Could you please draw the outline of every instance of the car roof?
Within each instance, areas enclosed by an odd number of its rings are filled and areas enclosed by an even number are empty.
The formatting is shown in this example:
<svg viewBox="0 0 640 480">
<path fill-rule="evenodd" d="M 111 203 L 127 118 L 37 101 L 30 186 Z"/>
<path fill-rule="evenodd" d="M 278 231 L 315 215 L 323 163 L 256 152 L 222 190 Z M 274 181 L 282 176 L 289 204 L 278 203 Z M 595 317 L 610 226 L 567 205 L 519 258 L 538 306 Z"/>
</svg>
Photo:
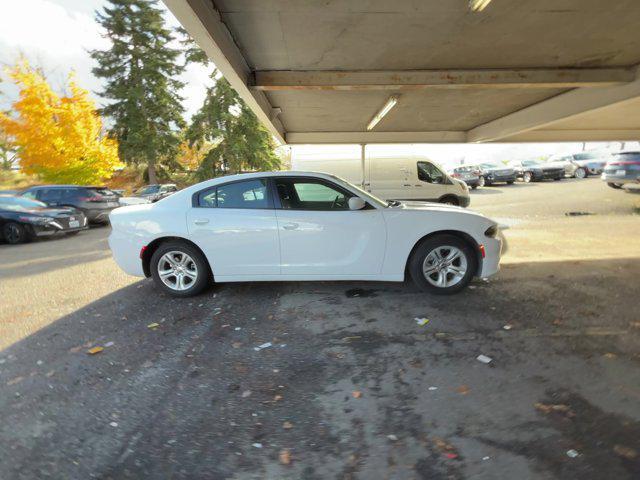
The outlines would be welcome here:
<svg viewBox="0 0 640 480">
<path fill-rule="evenodd" d="M 27 189 L 28 190 L 40 188 L 79 188 L 100 189 L 105 189 L 109 187 L 103 186 L 96 186 L 74 185 L 66 185 L 54 184 L 52 185 L 39 185 L 33 186 Z"/>
</svg>

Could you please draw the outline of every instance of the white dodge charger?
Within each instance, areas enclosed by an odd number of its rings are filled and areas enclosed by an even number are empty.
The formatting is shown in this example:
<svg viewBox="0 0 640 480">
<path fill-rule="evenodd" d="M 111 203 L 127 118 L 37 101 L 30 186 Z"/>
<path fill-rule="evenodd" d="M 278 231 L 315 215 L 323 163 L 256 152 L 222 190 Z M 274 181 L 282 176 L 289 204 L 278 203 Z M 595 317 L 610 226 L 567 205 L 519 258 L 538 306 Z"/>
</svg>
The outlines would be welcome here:
<svg viewBox="0 0 640 480">
<path fill-rule="evenodd" d="M 152 277 L 159 288 L 175 296 L 189 296 L 199 293 L 211 282 L 341 280 L 404 281 L 407 272 L 420 288 L 436 293 L 448 294 L 460 291 L 476 276 L 487 277 L 498 272 L 501 246 L 496 223 L 480 214 L 458 207 L 426 202 L 385 202 L 341 179 L 327 174 L 288 171 L 235 175 L 214 179 L 194 185 L 156 203 L 121 207 L 110 213 L 112 229 L 109 242 L 115 260 L 124 271 L 132 275 Z"/>
</svg>

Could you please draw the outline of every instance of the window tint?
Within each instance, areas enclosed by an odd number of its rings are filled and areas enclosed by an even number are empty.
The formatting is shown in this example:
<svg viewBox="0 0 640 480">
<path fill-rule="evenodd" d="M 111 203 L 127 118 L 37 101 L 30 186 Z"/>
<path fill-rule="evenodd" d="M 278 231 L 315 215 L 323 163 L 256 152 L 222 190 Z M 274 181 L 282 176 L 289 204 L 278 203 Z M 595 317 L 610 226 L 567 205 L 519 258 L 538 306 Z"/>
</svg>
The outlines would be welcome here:
<svg viewBox="0 0 640 480">
<path fill-rule="evenodd" d="M 444 183 L 444 174 L 436 167 L 432 164 L 428 162 L 417 162 L 418 174 L 419 180 L 427 182 L 436 184 L 440 184 Z"/>
<path fill-rule="evenodd" d="M 231 183 L 201 192 L 198 196 L 198 206 L 205 207 L 253 209 L 263 209 L 270 208 L 270 203 L 268 198 L 267 181 L 264 179 Z"/>
<path fill-rule="evenodd" d="M 23 197 L 27 197 L 26 198 L 35 200 L 36 198 L 37 191 L 33 190 L 29 191 L 28 191 L 22 194 Z"/>
<path fill-rule="evenodd" d="M 44 189 L 39 191 L 39 199 L 45 202 L 51 202 L 60 200 L 62 192 L 62 189 Z"/>
<path fill-rule="evenodd" d="M 338 186 L 328 182 L 304 178 L 296 179 L 274 178 L 281 204 L 283 209 L 312 210 L 348 210 L 348 200 L 352 195 Z"/>
</svg>

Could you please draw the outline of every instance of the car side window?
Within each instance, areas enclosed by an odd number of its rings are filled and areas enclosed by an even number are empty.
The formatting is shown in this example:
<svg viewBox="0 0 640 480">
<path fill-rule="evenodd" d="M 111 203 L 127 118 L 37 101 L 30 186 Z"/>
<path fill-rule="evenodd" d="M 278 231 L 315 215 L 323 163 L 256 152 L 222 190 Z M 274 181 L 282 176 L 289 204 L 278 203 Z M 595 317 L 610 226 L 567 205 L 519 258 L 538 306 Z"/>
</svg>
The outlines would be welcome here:
<svg viewBox="0 0 640 480">
<path fill-rule="evenodd" d="M 42 189 L 39 195 L 39 199 L 45 202 L 45 203 L 50 202 L 54 202 L 60 200 L 62 191 L 59 189 Z"/>
<path fill-rule="evenodd" d="M 279 178 L 275 177 L 275 182 L 282 209 L 305 210 L 349 210 L 348 199 L 353 195 L 338 186 L 325 181 L 307 178 L 291 179 L 293 178 Z"/>
<path fill-rule="evenodd" d="M 435 184 L 444 184 L 444 174 L 436 167 L 432 164 L 428 162 L 419 161 L 417 162 L 418 176 L 419 180 Z"/>
<path fill-rule="evenodd" d="M 28 191 L 21 195 L 22 196 L 29 199 L 36 200 L 37 196 L 37 191 Z"/>
<path fill-rule="evenodd" d="M 271 202 L 269 201 L 268 184 L 266 179 L 258 179 L 231 183 L 212 188 L 199 193 L 198 198 L 198 206 L 208 208 L 226 208 L 249 209 L 265 209 L 270 208 Z"/>
</svg>

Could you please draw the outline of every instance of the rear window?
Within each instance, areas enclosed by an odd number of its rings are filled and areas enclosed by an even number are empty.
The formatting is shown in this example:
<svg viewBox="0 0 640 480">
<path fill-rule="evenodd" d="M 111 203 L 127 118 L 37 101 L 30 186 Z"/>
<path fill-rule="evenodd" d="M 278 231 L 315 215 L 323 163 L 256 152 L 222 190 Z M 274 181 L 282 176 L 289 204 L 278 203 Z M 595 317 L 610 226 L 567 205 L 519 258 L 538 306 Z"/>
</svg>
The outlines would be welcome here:
<svg viewBox="0 0 640 480">
<path fill-rule="evenodd" d="M 625 162 L 640 162 L 640 152 L 631 152 L 627 153 L 623 153 L 617 154 L 613 156 L 612 161 Z"/>
<path fill-rule="evenodd" d="M 266 179 L 236 182 L 220 186 L 201 192 L 198 196 L 198 203 L 199 207 L 218 208 L 257 209 L 264 209 L 271 208 L 268 192 Z"/>
<path fill-rule="evenodd" d="M 95 194 L 103 196 L 115 196 L 116 194 L 112 191 L 109 189 L 105 187 L 86 187 L 85 190 L 95 195 Z"/>
</svg>

